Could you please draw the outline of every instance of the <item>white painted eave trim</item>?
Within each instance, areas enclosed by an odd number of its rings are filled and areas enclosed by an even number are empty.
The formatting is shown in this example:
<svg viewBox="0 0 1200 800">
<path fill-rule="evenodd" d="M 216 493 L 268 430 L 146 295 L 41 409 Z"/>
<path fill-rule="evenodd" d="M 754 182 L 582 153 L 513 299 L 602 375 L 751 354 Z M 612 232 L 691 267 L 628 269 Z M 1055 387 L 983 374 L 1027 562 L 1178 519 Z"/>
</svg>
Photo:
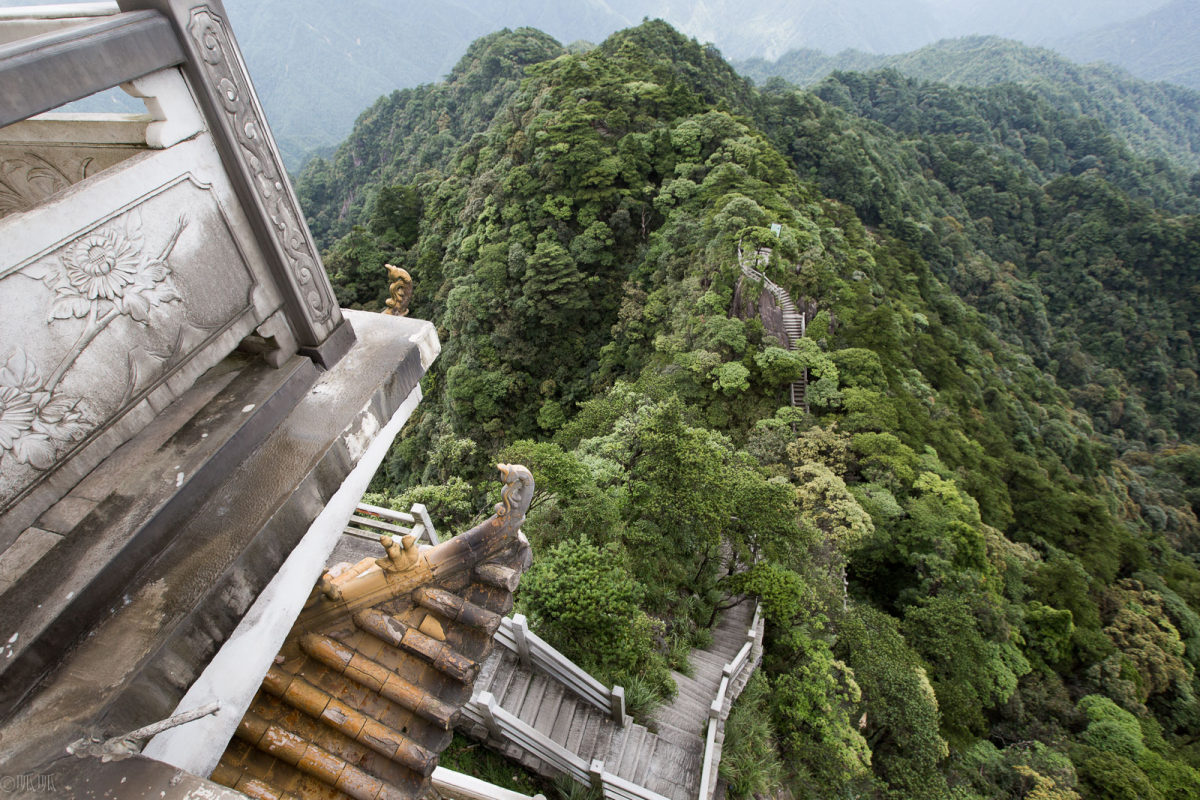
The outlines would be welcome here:
<svg viewBox="0 0 1200 800">
<path fill-rule="evenodd" d="M 216 655 L 178 704 L 176 714 L 216 701 L 222 705 L 219 713 L 157 735 L 147 745 L 142 754 L 206 778 L 214 769 L 320 575 L 343 530 L 398 433 L 416 408 L 422 396 L 419 383 L 365 450 L 361 458 Z"/>
</svg>

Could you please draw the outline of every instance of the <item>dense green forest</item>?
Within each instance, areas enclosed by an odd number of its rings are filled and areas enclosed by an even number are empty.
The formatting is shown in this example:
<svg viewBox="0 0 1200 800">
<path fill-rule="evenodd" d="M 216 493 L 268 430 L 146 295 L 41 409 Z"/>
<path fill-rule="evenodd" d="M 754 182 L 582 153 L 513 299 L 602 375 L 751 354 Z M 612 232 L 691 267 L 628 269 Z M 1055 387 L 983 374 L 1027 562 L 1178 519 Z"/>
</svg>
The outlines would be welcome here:
<svg viewBox="0 0 1200 800">
<path fill-rule="evenodd" d="M 1072 115 L 1086 115 L 1096 119 L 1141 156 L 1174 162 L 1192 171 L 1200 169 L 1200 91 L 1166 83 L 1153 83 L 1135 78 L 1124 71 L 1105 63 L 1077 64 L 1050 50 L 992 36 L 970 36 L 946 40 L 900 55 L 880 55 L 850 51 L 831 56 L 814 50 L 796 50 L 773 61 L 753 59 L 738 63 L 738 70 L 762 84 L 775 76 L 807 88 L 837 71 L 893 69 L 909 77 L 959 86 L 984 87 L 1015 83 L 1027 88 L 1059 110 Z M 1155 53 L 1155 47 L 1131 48 L 1126 44 L 1126 51 Z"/>
<path fill-rule="evenodd" d="M 1200 278 L 1200 180 L 1138 154 L 1100 124 L 1012 84 L 979 91 L 918 82 L 893 72 L 838 73 L 808 92 L 777 83 L 757 91 L 718 56 L 659 22 L 648 22 L 575 54 L 535 31 L 502 32 L 477 42 L 446 83 L 395 94 L 374 104 L 332 159 L 312 162 L 297 182 L 342 303 L 379 310 L 385 294 L 384 261 L 406 267 L 417 281 L 412 314 L 435 321 L 444 346 L 419 407 L 373 486 L 384 503 L 425 502 L 446 528 L 466 525 L 483 503 L 498 459 L 528 463 L 539 485 L 525 528 L 536 553 L 517 600 L 537 631 L 644 707 L 672 691 L 668 668 L 678 667 L 732 594 L 761 598 L 767 624 L 765 663 L 730 717 L 721 769 L 733 798 L 782 791 L 804 798 L 1200 798 L 1200 569 L 1200 463 L 1196 336 Z M 737 253 L 770 248 L 765 272 L 807 312 L 807 336 L 792 350 L 759 314 L 762 286 L 742 277 Z M 790 405 L 788 386 L 807 374 L 804 408 Z"/>
</svg>

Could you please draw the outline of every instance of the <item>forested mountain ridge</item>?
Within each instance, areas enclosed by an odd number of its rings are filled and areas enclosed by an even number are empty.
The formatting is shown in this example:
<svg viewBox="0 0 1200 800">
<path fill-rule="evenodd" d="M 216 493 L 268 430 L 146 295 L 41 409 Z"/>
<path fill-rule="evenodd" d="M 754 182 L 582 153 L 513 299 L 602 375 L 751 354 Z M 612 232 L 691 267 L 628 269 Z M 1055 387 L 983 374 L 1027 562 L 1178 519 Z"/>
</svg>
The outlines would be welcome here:
<svg viewBox="0 0 1200 800">
<path fill-rule="evenodd" d="M 974 90 L 919 83 L 890 71 L 869 74 L 837 73 L 813 90 L 827 105 L 814 104 L 808 95 L 782 90 L 766 94 L 768 113 L 763 123 L 781 149 L 829 195 L 850 204 L 867 224 L 882 225 L 917 249 L 946 282 L 988 318 L 991 324 L 1073 392 L 1077 405 L 1091 411 L 1097 431 L 1141 441 L 1156 427 L 1164 438 L 1195 435 L 1200 408 L 1189 373 L 1198 369 L 1194 342 L 1198 187 L 1193 179 L 1138 158 L 1093 120 L 1060 113 L 1030 92 L 1010 85 Z M 856 136 L 845 137 L 846 120 L 829 105 L 883 126 L 857 124 Z M 1121 411 L 1109 404 L 1113 390 L 1121 396 Z M 1193 212 L 1176 218 L 1171 210 Z"/>
<path fill-rule="evenodd" d="M 330 248 L 327 264 L 342 299 L 380 308 L 384 260 L 408 267 L 417 282 L 413 314 L 436 321 L 444 344 L 421 406 L 376 484 L 386 502 L 422 501 L 450 525 L 466 520 L 494 457 L 530 464 L 540 487 L 525 528 L 537 555 L 518 600 L 537 628 L 606 681 L 621 681 L 636 705 L 671 690 L 666 670 L 699 641 L 727 590 L 761 597 L 768 626 L 765 668 L 731 717 L 721 769 L 736 798 L 786 785 L 795 797 L 985 798 L 1176 798 L 1198 793 L 1196 666 L 1200 665 L 1200 535 L 1194 332 L 1198 234 L 1190 184 L 1133 155 L 1108 133 L 1011 86 L 983 96 L 906 81 L 893 73 L 837 77 L 815 94 L 775 86 L 757 93 L 714 52 L 658 23 L 646 23 L 581 54 L 551 47 L 493 107 L 466 90 L 484 62 L 464 64 L 458 91 L 433 87 L 408 96 L 411 142 L 367 136 L 299 182 L 308 213 L 333 229 L 352 195 L 360 223 Z M 766 273 L 810 313 L 807 336 L 789 351 L 761 323 L 756 285 L 742 279 L 737 252 L 770 248 Z M 487 109 L 461 124 L 455 146 L 407 171 L 395 149 L 418 155 L 441 135 L 427 123 L 463 109 Z M 807 413 L 787 403 L 787 387 L 808 371 Z M 1093 310 L 1113 314 L 1121 342 L 1087 326 Z M 520 31 L 490 40 L 500 50 L 537 37 Z M 1141 313 L 1153 323 L 1122 365 Z M 717 555 L 731 545 L 741 564 L 727 574 Z"/>
<path fill-rule="evenodd" d="M 375 200 L 374 191 L 383 186 L 411 183 L 416 175 L 426 169 L 445 170 L 463 141 L 489 127 L 495 114 L 517 91 L 527 66 L 551 59 L 566 52 L 558 43 L 540 31 L 522 29 L 515 32 L 505 30 L 476 40 L 443 82 L 397 91 L 380 98 L 360 115 L 350 136 L 327 159 L 317 158 L 306 166 L 299 179 L 299 191 L 305 198 L 310 228 L 319 243 L 328 244 L 363 219 L 363 209 Z"/>
<path fill-rule="evenodd" d="M 1200 92 L 1179 86 L 1136 79 L 1121 69 L 1104 64 L 1077 65 L 1053 51 L 991 36 L 973 36 L 939 42 L 905 54 L 884 56 L 851 51 L 831 56 L 812 50 L 793 51 L 773 62 L 755 59 L 737 63 L 737 69 L 761 84 L 776 76 L 802 87 L 814 85 L 835 71 L 893 69 L 911 78 L 959 86 L 987 87 L 1010 82 L 1028 88 L 1060 111 L 1092 117 L 1122 139 L 1138 154 L 1147 158 L 1166 158 L 1192 173 L 1200 169 Z"/>
</svg>

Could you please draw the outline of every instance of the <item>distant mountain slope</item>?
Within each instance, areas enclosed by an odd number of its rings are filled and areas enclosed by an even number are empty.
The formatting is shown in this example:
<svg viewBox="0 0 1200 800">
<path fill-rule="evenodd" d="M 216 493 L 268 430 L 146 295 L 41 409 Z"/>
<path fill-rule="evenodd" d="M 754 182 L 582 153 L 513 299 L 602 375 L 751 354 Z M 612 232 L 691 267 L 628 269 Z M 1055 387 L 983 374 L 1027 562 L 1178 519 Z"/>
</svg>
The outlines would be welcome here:
<svg viewBox="0 0 1200 800">
<path fill-rule="evenodd" d="M 1100 26 L 1124 23 L 1165 5 L 1169 0 L 1047 0 L 927 0 L 927 4 L 945 21 L 945 36 L 962 36 L 976 34 L 993 34 L 1033 44 L 1045 44 L 1050 40 L 1092 30 Z"/>
<path fill-rule="evenodd" d="M 1052 51 L 994 37 L 971 37 L 942 41 L 909 53 L 893 56 L 879 56 L 852 51 L 826 57 L 812 50 L 792 52 L 777 61 L 749 60 L 736 65 L 740 71 L 760 83 L 776 75 L 801 86 L 812 85 L 835 71 L 862 71 L 889 67 L 916 79 L 966 86 L 989 86 L 1009 82 L 1028 87 L 1059 109 L 1091 116 L 1120 135 L 1140 156 L 1166 158 L 1191 171 L 1200 170 L 1200 92 L 1166 84 L 1145 82 L 1107 65 L 1078 66 Z"/>
<path fill-rule="evenodd" d="M 1041 45 L 1050 39 L 1086 32 L 1102 25 L 1119 24 L 1163 6 L 1168 0 L 758 0 L 752 4 L 734 0 L 608 0 L 608 6 L 634 21 L 644 16 L 662 17 L 687 35 L 716 43 L 728 58 L 764 57 L 776 58 L 791 50 L 806 47 L 831 52 L 852 48 L 877 53 L 904 52 L 944 38 L 975 34 L 995 34 Z"/>
<path fill-rule="evenodd" d="M 1138 77 L 1149 80 L 1169 81 L 1200 91 L 1200 3 L 1195 0 L 1177 0 L 1168 5 L 1134 20 L 1105 26 L 1096 30 L 1051 42 L 1055 49 L 1080 62 L 1107 61 L 1123 67 Z"/>
<path fill-rule="evenodd" d="M 1167 0 L 817 0 L 759 0 L 751 5 L 733 0 L 511 0 L 477 3 L 460 0 L 347 0 L 329 4 L 313 0 L 225 0 L 276 139 L 290 168 L 297 168 L 312 151 L 329 148 L 349 134 L 354 118 L 382 94 L 442 79 L 474 39 L 503 28 L 534 27 L 565 43 L 580 40 L 599 42 L 613 32 L 648 18 L 663 18 L 686 35 L 717 45 L 728 58 L 777 58 L 799 47 L 833 52 L 849 48 L 876 53 L 902 53 L 943 38 L 971 34 L 997 34 L 1036 44 L 1131 20 L 1163 6 Z M 121 109 L 110 96 L 91 108 Z M 0 7 L 23 5 L 33 0 L 0 0 Z"/>
<path fill-rule="evenodd" d="M 335 144 L 349 134 L 354 118 L 381 96 L 398 89 L 433 82 L 448 74 L 474 39 L 502 28 L 533 24 L 566 42 L 581 38 L 598 40 L 630 22 L 599 0 L 527 0 L 517 3 L 471 3 L 458 0 L 431 2 L 376 0 L 330 3 L 319 0 L 227 0 L 226 4 L 268 116 L 289 165 L 296 168 L 311 151 Z"/>
</svg>

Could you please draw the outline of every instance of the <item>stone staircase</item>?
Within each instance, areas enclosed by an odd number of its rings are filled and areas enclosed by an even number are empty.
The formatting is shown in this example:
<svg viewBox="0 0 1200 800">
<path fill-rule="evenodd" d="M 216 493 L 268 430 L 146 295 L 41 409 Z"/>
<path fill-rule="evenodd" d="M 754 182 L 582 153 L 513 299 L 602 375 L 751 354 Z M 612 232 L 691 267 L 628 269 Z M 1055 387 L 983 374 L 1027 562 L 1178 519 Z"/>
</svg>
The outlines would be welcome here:
<svg viewBox="0 0 1200 800">
<path fill-rule="evenodd" d="M 566 760 L 588 765 L 587 773 L 574 772 L 576 779 L 604 785 L 605 797 L 695 800 L 700 796 L 706 753 L 705 732 L 713 715 L 714 701 L 719 701 L 718 716 L 723 719 L 736 691 L 721 692 L 725 666 L 737 658 L 753 625 L 754 603 L 746 601 L 726 611 L 713 631 L 713 643 L 707 648 L 689 653 L 693 676 L 672 672 L 679 692 L 673 702 L 657 709 L 645 726 L 626 717 L 618 724 L 613 713 L 569 688 L 564 682 L 534 665 L 523 666 L 518 652 L 499 646 L 483 667 L 476 684 L 473 705 L 485 698 L 551 742 L 559 757 L 537 758 L 527 745 L 510 737 L 489 737 L 486 727 L 468 722 L 466 731 L 542 775 L 563 773 Z M 719 740 L 711 771 L 719 761 Z M 755 643 L 762 642 L 760 629 Z M 745 679 L 752 670 L 744 670 Z"/>
<path fill-rule="evenodd" d="M 679 692 L 674 701 L 655 710 L 651 717 L 661 726 L 667 725 L 701 737 L 709 718 L 710 707 L 719 690 L 725 665 L 733 660 L 746 640 L 746 635 L 754 614 L 754 602 L 745 601 L 723 612 L 718 623 L 713 629 L 713 642 L 707 649 L 693 649 L 688 656 L 694 674 L 690 677 L 677 672 L 671 672 Z"/>
<path fill-rule="evenodd" d="M 670 728 L 653 733 L 644 725 L 630 721 L 621 726 L 605 713 L 574 694 L 552 677 L 533 669 L 522 669 L 517 654 L 500 647 L 481 672 L 476 689 L 490 691 L 502 708 L 588 763 L 603 761 L 605 771 L 673 800 L 694 799 L 696 778 L 700 772 L 703 744 L 698 734 Z"/>
<path fill-rule="evenodd" d="M 754 251 L 748 259 L 739 248 L 739 264 L 744 275 L 752 280 L 762 283 L 765 289 L 772 295 L 780 309 L 785 333 L 788 339 L 787 344 L 788 349 L 794 350 L 798 341 L 805 336 L 806 322 L 804 315 L 798 311 L 788 292 L 767 278 L 764 273 L 755 268 L 758 264 L 765 265 L 769 260 L 771 249 L 761 248 Z M 807 368 L 801 378 L 790 385 L 790 402 L 793 407 L 801 407 L 807 413 L 809 409 L 807 398 L 808 373 Z"/>
</svg>

